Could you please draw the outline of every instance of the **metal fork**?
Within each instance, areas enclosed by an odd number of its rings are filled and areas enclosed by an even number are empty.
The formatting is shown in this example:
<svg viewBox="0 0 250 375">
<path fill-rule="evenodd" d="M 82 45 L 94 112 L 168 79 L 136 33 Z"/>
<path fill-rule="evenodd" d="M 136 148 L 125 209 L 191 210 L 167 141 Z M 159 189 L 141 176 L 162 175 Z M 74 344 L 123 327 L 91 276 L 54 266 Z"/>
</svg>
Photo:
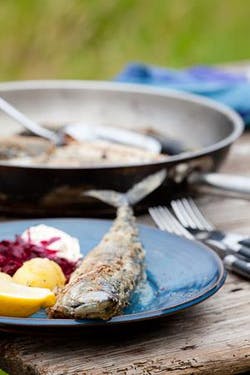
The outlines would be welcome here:
<svg viewBox="0 0 250 375">
<path fill-rule="evenodd" d="M 192 234 L 185 228 L 180 223 L 173 215 L 167 207 L 160 206 L 158 207 L 153 207 L 149 208 L 149 212 L 152 218 L 156 224 L 161 230 L 170 232 L 183 237 L 187 238 L 191 240 L 195 240 L 194 234 Z M 223 260 L 224 264 L 227 269 L 247 278 L 250 279 L 250 263 L 240 259 L 236 256 L 228 253 L 224 249 L 219 246 L 219 243 L 216 244 L 214 240 L 207 243 L 207 244 L 214 249 Z"/>
<path fill-rule="evenodd" d="M 171 201 L 171 206 L 178 219 L 182 224 L 185 227 L 192 228 L 190 229 L 197 230 L 201 230 L 210 231 L 215 230 L 215 228 L 204 216 L 198 208 L 193 199 L 189 197 L 187 198 L 183 198 Z"/>
<path fill-rule="evenodd" d="M 171 207 L 181 224 L 189 231 L 199 240 L 213 240 L 221 242 L 225 247 L 238 254 L 250 260 L 250 248 L 248 243 L 248 239 L 242 235 L 237 234 L 233 233 L 226 233 L 215 229 L 212 223 L 209 222 L 204 216 L 192 198 L 188 197 L 171 201 L 170 203 Z"/>
</svg>

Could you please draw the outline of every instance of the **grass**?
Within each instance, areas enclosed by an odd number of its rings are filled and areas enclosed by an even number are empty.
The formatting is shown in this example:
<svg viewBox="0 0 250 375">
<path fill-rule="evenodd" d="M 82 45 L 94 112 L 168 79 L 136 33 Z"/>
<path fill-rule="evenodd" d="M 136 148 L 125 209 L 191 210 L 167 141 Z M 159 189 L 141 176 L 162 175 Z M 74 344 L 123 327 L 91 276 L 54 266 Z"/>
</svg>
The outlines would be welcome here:
<svg viewBox="0 0 250 375">
<path fill-rule="evenodd" d="M 250 3 L 248 0 L 107 0 L 33 0 L 0 0 L 0 80 L 47 78 L 67 78 L 108 79 L 116 74 L 128 61 L 141 61 L 166 66 L 179 67 L 196 64 L 206 64 L 250 58 L 250 52 L 248 44 Z"/>
<path fill-rule="evenodd" d="M 0 369 L 0 375 L 9 375 L 7 373 Z"/>
<path fill-rule="evenodd" d="M 179 67 L 201 63 L 205 64 L 250 58 L 247 40 L 249 29 L 249 20 L 250 2 L 246 0 L 155 0 L 108 0 L 104 1 L 96 0 L 26 0 L 0 0 L 0 45 L 1 51 L 0 80 L 42 78 L 75 78 L 104 79 L 112 77 L 129 61 L 144 61 L 149 63 Z"/>
</svg>

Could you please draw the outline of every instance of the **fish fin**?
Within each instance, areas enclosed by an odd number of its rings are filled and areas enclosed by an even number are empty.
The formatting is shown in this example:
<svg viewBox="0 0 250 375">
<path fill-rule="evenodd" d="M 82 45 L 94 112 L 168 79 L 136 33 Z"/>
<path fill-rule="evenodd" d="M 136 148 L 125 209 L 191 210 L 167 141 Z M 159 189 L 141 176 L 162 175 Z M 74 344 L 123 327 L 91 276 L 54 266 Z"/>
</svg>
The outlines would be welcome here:
<svg viewBox="0 0 250 375">
<path fill-rule="evenodd" d="M 126 193 L 120 193 L 115 191 L 109 190 L 89 190 L 83 193 L 85 196 L 89 196 L 95 198 L 104 202 L 114 207 L 120 207 L 120 206 L 128 204 L 126 197 Z"/>
<path fill-rule="evenodd" d="M 162 184 L 165 179 L 167 174 L 165 169 L 161 170 L 148 176 L 135 185 L 125 193 L 120 193 L 115 191 L 109 190 L 91 190 L 84 192 L 84 195 L 96 198 L 110 205 L 115 207 L 119 207 L 123 205 L 133 205 L 137 203 L 156 189 Z"/>
<path fill-rule="evenodd" d="M 165 169 L 163 169 L 159 171 L 146 177 L 138 183 L 134 185 L 131 189 L 128 190 L 126 194 L 127 200 L 128 201 L 130 205 L 134 205 L 140 201 L 145 197 L 155 190 L 162 184 L 165 179 L 167 175 L 167 173 Z"/>
</svg>

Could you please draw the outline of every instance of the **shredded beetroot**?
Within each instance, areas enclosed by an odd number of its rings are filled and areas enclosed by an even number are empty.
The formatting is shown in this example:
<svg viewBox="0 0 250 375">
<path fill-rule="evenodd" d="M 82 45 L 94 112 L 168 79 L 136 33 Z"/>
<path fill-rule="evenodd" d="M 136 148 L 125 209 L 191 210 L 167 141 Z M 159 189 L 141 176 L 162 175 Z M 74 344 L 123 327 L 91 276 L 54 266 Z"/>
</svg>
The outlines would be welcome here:
<svg viewBox="0 0 250 375">
<path fill-rule="evenodd" d="M 71 273 L 75 270 L 76 266 L 76 262 L 69 261 L 66 259 L 57 256 L 57 251 L 49 249 L 50 245 L 59 239 L 59 237 L 54 237 L 47 241 L 41 241 L 40 245 L 35 244 L 31 242 L 30 236 L 27 242 L 20 236 L 16 234 L 15 240 L 6 240 L 0 241 L 0 271 L 8 274 L 12 276 L 16 271 L 16 270 L 22 266 L 25 261 L 38 257 L 43 258 L 47 258 L 56 262 L 62 269 L 67 279 L 70 277 Z"/>
</svg>

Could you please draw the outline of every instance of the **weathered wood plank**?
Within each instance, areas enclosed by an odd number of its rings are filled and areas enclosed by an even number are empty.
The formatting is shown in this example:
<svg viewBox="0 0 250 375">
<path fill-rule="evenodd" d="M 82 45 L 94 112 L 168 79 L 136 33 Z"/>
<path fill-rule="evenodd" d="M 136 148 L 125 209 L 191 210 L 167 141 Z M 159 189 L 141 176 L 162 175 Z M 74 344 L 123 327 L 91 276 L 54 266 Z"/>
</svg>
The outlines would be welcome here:
<svg viewBox="0 0 250 375">
<path fill-rule="evenodd" d="M 203 303 L 179 314 L 159 321 L 149 321 L 145 324 L 135 328 L 118 331 L 94 333 L 75 338 L 69 337 L 60 337 L 56 338 L 12 336 L 5 334 L 0 334 L 0 366 L 14 374 L 51 375 L 72 374 L 161 374 L 170 373 L 175 375 L 198 374 L 234 374 L 250 370 L 250 283 L 230 274 L 225 285 L 216 295 Z M 221 196 L 212 195 L 198 197 L 200 204 L 209 218 L 220 228 L 250 233 L 250 201 L 227 198 Z M 250 134 L 246 134 L 235 146 L 223 170 L 229 172 L 241 173 L 245 175 L 250 175 Z M 152 223 L 149 217 L 141 217 L 138 221 Z"/>
<path fill-rule="evenodd" d="M 14 374 L 26 374 L 30 365 L 30 374 L 111 374 L 126 374 L 141 373 L 156 374 L 170 371 L 174 374 L 209 374 L 217 372 L 221 374 L 233 374 L 250 368 L 249 316 L 250 306 L 250 288 L 248 284 L 236 277 L 230 276 L 225 287 L 218 294 L 202 304 L 175 316 L 170 317 L 159 322 L 149 322 L 137 330 L 126 330 L 126 332 L 112 332 L 107 338 L 107 332 L 74 338 L 67 337 L 54 339 L 49 338 L 11 337 L 2 337 L 0 348 L 1 365 L 8 368 Z"/>
</svg>

